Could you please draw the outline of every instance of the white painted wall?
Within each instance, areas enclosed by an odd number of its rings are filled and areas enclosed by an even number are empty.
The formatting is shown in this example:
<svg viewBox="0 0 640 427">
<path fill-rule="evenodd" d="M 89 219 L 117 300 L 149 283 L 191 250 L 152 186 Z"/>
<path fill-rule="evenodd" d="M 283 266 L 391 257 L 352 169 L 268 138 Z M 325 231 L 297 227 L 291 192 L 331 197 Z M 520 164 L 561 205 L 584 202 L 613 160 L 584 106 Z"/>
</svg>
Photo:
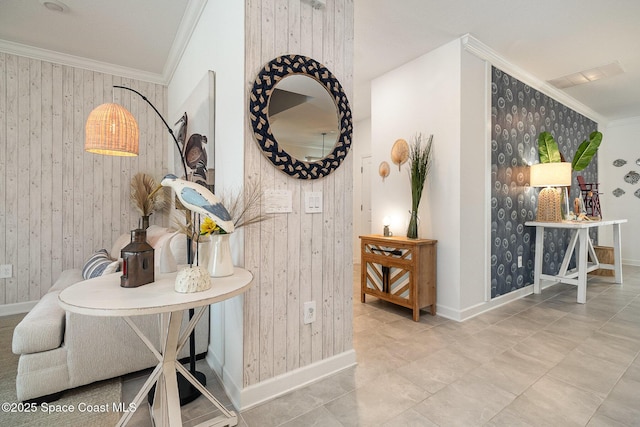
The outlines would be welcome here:
<svg viewBox="0 0 640 427">
<path fill-rule="evenodd" d="M 215 170 L 216 188 L 225 191 L 239 188 L 243 185 L 244 155 L 243 141 L 244 137 L 245 95 L 244 69 L 245 57 L 244 2 L 230 2 L 222 0 L 209 0 L 204 10 L 168 87 L 169 117 L 176 117 L 180 112 L 176 111 L 210 69 L 216 73 L 215 126 Z M 208 360 L 228 388 L 236 388 L 242 384 L 243 322 L 242 310 L 243 300 L 241 296 L 211 307 L 211 338 Z M 234 265 L 242 265 L 244 257 L 242 229 L 233 234 L 231 243 L 234 253 Z"/>
<path fill-rule="evenodd" d="M 490 273 L 489 269 L 490 249 L 489 245 L 490 233 L 490 194 L 491 178 L 490 129 L 491 117 L 490 80 L 491 66 L 487 62 L 464 50 L 461 54 L 461 108 L 460 195 L 460 307 L 462 318 L 466 318 L 464 311 L 490 300 Z"/>
<path fill-rule="evenodd" d="M 372 160 L 374 167 L 384 160 L 390 162 L 390 151 L 393 144 L 399 137 L 410 141 L 416 132 L 434 135 L 433 146 L 433 165 L 424 190 L 419 210 L 420 221 L 418 237 L 438 239 L 437 264 L 437 309 L 441 314 L 456 318 L 460 310 L 461 256 L 461 208 L 460 204 L 461 188 L 461 47 L 459 40 L 455 40 L 374 80 L 372 84 L 372 112 L 371 116 Z M 401 171 L 392 165 L 390 176 L 384 181 L 376 174 L 372 174 L 372 224 L 381 224 L 385 215 L 392 218 L 391 231 L 396 235 L 405 235 L 411 205 L 410 186 L 406 164 Z"/>
<path fill-rule="evenodd" d="M 350 156 L 351 154 L 354 160 L 353 175 L 353 197 L 354 201 L 353 206 L 353 263 L 360 264 L 360 241 L 358 236 L 369 233 L 369 230 L 364 229 L 361 219 L 362 217 L 360 207 L 362 199 L 361 166 L 363 157 L 367 156 L 371 156 L 371 116 L 354 123 L 353 139 Z M 378 173 L 378 164 L 371 164 L 371 175 L 379 178 Z"/>
<path fill-rule="evenodd" d="M 640 198 L 634 196 L 634 192 L 640 189 L 640 184 L 633 185 L 624 181 L 623 177 L 632 170 L 640 173 L 640 165 L 636 164 L 636 160 L 640 159 L 640 152 L 637 141 L 640 133 L 640 117 L 608 123 L 607 127 L 601 130 L 603 134 L 603 141 L 598 152 L 599 163 L 598 168 L 601 194 L 600 196 L 603 213 L 605 218 L 628 218 L 628 223 L 622 225 L 622 262 L 626 264 L 640 265 L 640 214 Z M 609 227 L 600 228 L 599 241 L 601 245 L 612 245 L 612 233 Z M 614 167 L 613 162 L 617 159 L 622 159 L 628 161 L 623 167 Z M 613 196 L 612 191 L 618 187 L 624 190 L 625 194 L 620 197 Z"/>
</svg>

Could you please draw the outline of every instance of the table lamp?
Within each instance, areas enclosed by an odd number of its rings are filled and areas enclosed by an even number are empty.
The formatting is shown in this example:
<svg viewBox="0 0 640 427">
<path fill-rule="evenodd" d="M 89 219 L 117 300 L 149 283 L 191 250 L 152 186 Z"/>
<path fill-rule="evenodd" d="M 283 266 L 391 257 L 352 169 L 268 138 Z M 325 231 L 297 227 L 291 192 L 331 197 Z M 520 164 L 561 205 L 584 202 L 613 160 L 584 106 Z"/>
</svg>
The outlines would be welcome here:
<svg viewBox="0 0 640 427">
<path fill-rule="evenodd" d="M 562 222 L 562 211 L 561 206 L 562 196 L 560 191 L 554 187 L 571 186 L 571 163 L 567 162 L 555 162 L 553 163 L 542 163 L 531 165 L 530 172 L 530 185 L 533 187 L 544 187 L 540 192 L 538 198 L 538 204 L 536 221 L 547 222 Z"/>
</svg>

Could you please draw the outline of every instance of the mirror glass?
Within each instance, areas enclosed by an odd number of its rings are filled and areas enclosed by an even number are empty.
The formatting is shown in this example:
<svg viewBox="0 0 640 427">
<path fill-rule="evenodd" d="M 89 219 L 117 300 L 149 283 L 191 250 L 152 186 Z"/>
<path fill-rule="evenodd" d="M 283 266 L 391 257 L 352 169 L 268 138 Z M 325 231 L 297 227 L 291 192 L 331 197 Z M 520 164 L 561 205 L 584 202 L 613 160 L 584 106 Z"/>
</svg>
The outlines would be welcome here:
<svg viewBox="0 0 640 427">
<path fill-rule="evenodd" d="M 322 159 L 332 152 L 336 144 L 339 131 L 339 123 L 336 106 L 332 97 L 323 85 L 313 78 L 303 74 L 292 74 L 279 81 L 274 88 L 269 99 L 268 113 L 269 121 L 274 138 L 283 149 L 291 156 L 301 161 L 312 162 Z"/>
</svg>

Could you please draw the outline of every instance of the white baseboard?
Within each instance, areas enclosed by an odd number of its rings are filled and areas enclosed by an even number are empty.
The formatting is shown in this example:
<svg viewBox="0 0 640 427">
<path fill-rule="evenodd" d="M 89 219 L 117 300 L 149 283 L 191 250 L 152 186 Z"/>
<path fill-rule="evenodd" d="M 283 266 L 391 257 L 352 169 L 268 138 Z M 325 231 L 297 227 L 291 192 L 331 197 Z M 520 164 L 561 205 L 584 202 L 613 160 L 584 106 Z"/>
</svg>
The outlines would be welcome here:
<svg viewBox="0 0 640 427">
<path fill-rule="evenodd" d="M 625 265 L 636 266 L 640 266 L 640 260 L 635 260 L 622 258 L 622 264 Z"/>
<path fill-rule="evenodd" d="M 222 363 L 219 359 L 212 348 L 211 343 L 208 347 L 207 352 L 205 359 L 208 364 L 220 379 L 224 365 Z"/>
<path fill-rule="evenodd" d="M 483 302 L 471 307 L 461 310 L 452 309 L 448 307 L 437 305 L 437 315 L 453 320 L 461 322 L 467 320 L 484 313 L 529 295 L 533 293 L 533 284 L 524 287 L 495 298 L 489 301 Z M 541 289 L 543 290 L 558 283 L 556 282 L 543 280 L 541 283 Z"/>
<path fill-rule="evenodd" d="M 37 303 L 39 301 L 30 301 L 10 304 L 0 305 L 0 316 L 5 316 L 24 313 L 28 313 Z"/>
<path fill-rule="evenodd" d="M 356 355 L 353 349 L 337 355 L 278 376 L 244 388 L 234 382 L 222 366 L 223 375 L 220 380 L 230 400 L 238 411 L 246 410 L 282 395 L 320 380 L 356 364 Z M 215 356 L 209 357 L 208 354 L 206 360 L 215 372 L 219 362 Z"/>
</svg>

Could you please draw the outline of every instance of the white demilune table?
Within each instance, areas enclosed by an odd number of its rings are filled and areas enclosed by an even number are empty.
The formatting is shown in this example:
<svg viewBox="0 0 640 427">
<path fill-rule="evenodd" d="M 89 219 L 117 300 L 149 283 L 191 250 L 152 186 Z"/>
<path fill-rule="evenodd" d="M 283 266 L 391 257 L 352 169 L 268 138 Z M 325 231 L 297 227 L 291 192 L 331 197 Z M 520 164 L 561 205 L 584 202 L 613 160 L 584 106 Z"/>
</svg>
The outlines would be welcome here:
<svg viewBox="0 0 640 427">
<path fill-rule="evenodd" d="M 135 288 L 124 288 L 120 286 L 120 273 L 111 274 L 77 283 L 62 291 L 59 296 L 60 305 L 67 311 L 93 316 L 122 317 L 158 359 L 158 364 L 132 402 L 138 407 L 149 392 L 153 385 L 157 383 L 152 411 L 154 425 L 169 426 L 182 426 L 182 421 L 176 372 L 180 372 L 184 377 L 221 411 L 222 415 L 198 425 L 215 426 L 237 426 L 237 416 L 235 412 L 229 411 L 205 388 L 190 373 L 177 359 L 177 355 L 185 344 L 198 321 L 202 316 L 208 305 L 236 296 L 246 291 L 251 285 L 253 277 L 249 271 L 236 267 L 232 276 L 211 279 L 212 286 L 209 290 L 192 293 L 179 293 L 174 290 L 176 273 L 156 274 L 156 280 L 152 283 Z M 161 314 L 161 348 L 157 349 L 132 321 L 130 316 Z M 180 333 L 184 310 L 199 308 L 184 331 Z M 135 412 L 126 412 L 117 425 L 126 425 Z"/>
<path fill-rule="evenodd" d="M 541 291 L 540 283 L 541 279 L 577 285 L 577 303 L 586 303 L 587 273 L 597 269 L 606 269 L 615 270 L 615 283 L 622 283 L 621 242 L 620 224 L 627 222 L 627 219 L 604 220 L 597 221 L 577 221 L 547 222 L 529 221 L 524 224 L 528 226 L 536 227 L 536 244 L 534 274 L 534 293 L 538 295 Z M 544 249 L 544 235 L 545 228 L 570 229 L 572 234 L 559 271 L 556 275 L 542 274 L 542 265 Z M 614 264 L 605 264 L 599 262 L 588 234 L 589 228 L 607 226 L 613 225 Z M 576 251 L 576 269 L 568 270 L 571 256 Z M 591 258 L 592 262 L 588 262 L 587 253 Z"/>
</svg>

